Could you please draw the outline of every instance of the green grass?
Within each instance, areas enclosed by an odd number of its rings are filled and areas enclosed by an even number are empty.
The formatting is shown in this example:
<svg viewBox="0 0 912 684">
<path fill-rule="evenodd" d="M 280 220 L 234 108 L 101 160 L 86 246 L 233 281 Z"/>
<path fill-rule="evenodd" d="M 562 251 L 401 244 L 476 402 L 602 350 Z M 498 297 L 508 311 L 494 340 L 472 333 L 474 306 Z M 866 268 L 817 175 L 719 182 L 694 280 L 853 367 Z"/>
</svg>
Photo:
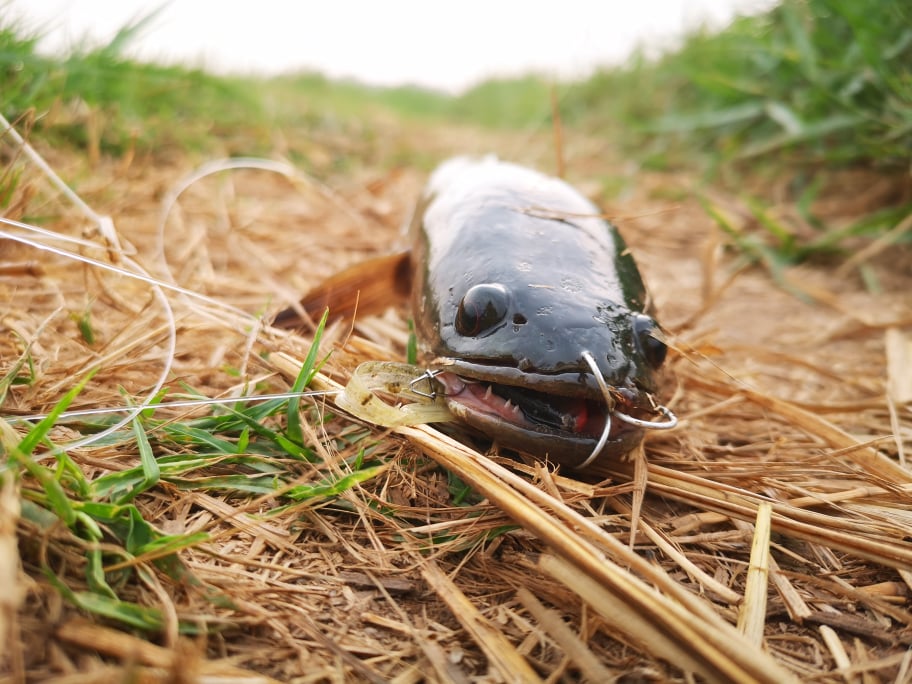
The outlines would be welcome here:
<svg viewBox="0 0 912 684">
<path fill-rule="evenodd" d="M 412 86 L 390 87 L 371 87 L 352 80 L 332 80 L 318 73 L 304 72 L 277 76 L 258 82 L 259 93 L 268 102 L 271 115 L 278 121 L 292 122 L 297 118 L 339 117 L 348 118 L 369 118 L 371 114 L 392 113 L 408 117 L 432 117 L 445 115 L 449 107 L 450 98 L 443 93 Z"/>
<path fill-rule="evenodd" d="M 0 26 L 0 73 L 4 74 L 2 112 L 10 120 L 32 116 L 38 130 L 54 144 L 97 145 L 101 152 L 119 156 L 132 146 L 148 149 L 171 145 L 194 149 L 204 146 L 207 136 L 246 127 L 248 122 L 262 117 L 260 100 L 249 82 L 243 79 L 217 77 L 196 69 L 140 63 L 122 56 L 123 50 L 147 24 L 152 16 L 123 28 L 107 45 L 95 49 L 75 50 L 63 59 L 50 59 L 36 52 L 37 35 L 23 36 L 15 26 Z M 99 129 L 96 142 L 92 140 L 93 126 Z"/>
<path fill-rule="evenodd" d="M 630 149 L 646 149 L 655 162 L 675 160 L 678 164 L 709 155 L 714 161 L 751 160 L 764 156 L 785 157 L 791 163 L 864 164 L 907 169 L 912 155 L 912 6 L 902 0 L 785 0 L 765 15 L 738 18 L 725 32 L 696 32 L 676 51 L 652 62 L 639 55 L 624 69 L 600 72 L 570 93 L 566 104 L 570 118 L 595 130 L 613 131 L 620 124 L 629 134 L 622 138 Z"/>
<path fill-rule="evenodd" d="M 154 151 L 177 147 L 184 151 L 224 151 L 247 154 L 269 154 L 273 131 L 303 128 L 320 133 L 358 137 L 369 133 L 369 121 L 380 112 L 426 117 L 442 115 L 451 100 L 445 95 L 415 87 L 373 88 L 351 81 L 331 81 L 319 74 L 305 73 L 268 78 L 217 76 L 199 69 L 143 63 L 125 56 L 125 50 L 156 16 L 152 14 L 122 28 L 108 44 L 98 47 L 78 47 L 62 58 L 48 58 L 36 52 L 39 34 L 28 34 L 14 24 L 0 24 L 0 68 L 3 90 L 0 112 L 10 121 L 27 119 L 51 144 L 91 149 L 116 156 L 131 150 Z"/>
<path fill-rule="evenodd" d="M 912 211 L 908 198 L 909 171 L 912 166 L 912 5 L 902 0 L 785 0 L 765 14 L 737 19 L 723 32 L 696 31 L 674 52 L 652 60 L 639 53 L 623 68 L 603 71 L 566 92 L 562 107 L 565 123 L 615 141 L 645 169 L 684 169 L 705 183 L 718 184 L 737 192 L 756 220 L 753 232 L 741 235 L 706 201 L 706 208 L 742 255 L 767 267 L 779 282 L 786 266 L 812 258 L 840 257 L 883 235 Z M 868 216 L 827 217 L 813 213 L 813 201 L 831 192 L 829 184 L 840 169 L 861 167 L 893 178 L 897 191 L 896 206 L 870 206 Z M 768 190 L 784 186 L 810 231 L 774 221 L 767 207 L 785 198 Z M 893 236 L 897 243 L 912 241 L 912 232 Z"/>
<path fill-rule="evenodd" d="M 92 376 L 88 374 L 57 403 L 51 413 L 21 436 L 6 422 L 0 419 L 0 483 L 11 478 L 19 483 L 22 519 L 39 537 L 55 541 L 35 556 L 41 559 L 43 576 L 69 601 L 84 610 L 140 629 L 159 630 L 164 623 L 160 611 L 122 598 L 120 589 L 135 575 L 149 572 L 152 566 L 177 581 L 199 584 L 180 560 L 180 551 L 208 542 L 208 533 L 164 534 L 145 518 L 136 502 L 148 491 L 165 483 L 183 490 L 217 492 L 223 495 L 274 497 L 287 503 L 272 510 L 273 514 L 282 512 L 285 506 L 330 500 L 386 471 L 386 466 L 371 457 L 372 448 L 364 443 L 370 432 L 360 428 L 335 439 L 334 448 L 352 452 L 340 467 L 325 468 L 302 435 L 300 399 L 272 399 L 257 403 L 239 402 L 215 409 L 210 416 L 183 421 L 158 419 L 154 407 L 142 412 L 128 428 L 97 441 L 96 445 L 116 446 L 122 454 L 139 459 L 137 465 L 89 477 L 76 459 L 54 444 L 49 433 Z M 319 369 L 316 349 L 326 320 L 324 316 L 292 391 L 303 391 Z M 109 416 L 67 425 L 85 435 L 107 428 L 116 418 Z M 65 569 L 72 561 L 84 565 L 84 588 L 74 588 L 67 582 Z M 0 388 L 23 380 L 22 373 L 27 364 L 23 360 L 0 383 Z M 50 450 L 54 458 L 35 459 L 38 450 Z M 306 419 L 318 423 L 323 418 L 312 410 Z M 312 477 L 315 466 L 324 474 L 319 480 Z M 190 633 L 196 628 L 190 623 L 181 626 Z"/>
<path fill-rule="evenodd" d="M 912 150 L 912 7 L 903 0 L 786 0 L 764 15 L 739 18 L 724 32 L 696 31 L 675 52 L 653 60 L 639 53 L 624 67 L 601 71 L 584 82 L 560 85 L 564 122 L 612 137 L 649 163 L 659 166 L 711 159 L 712 163 L 786 154 L 790 160 L 907 168 Z M 456 98 L 417 87 L 373 88 L 350 81 L 331 81 L 318 74 L 297 74 L 262 80 L 214 76 L 197 69 L 140 63 L 123 56 L 125 49 L 154 18 L 154 14 L 124 27 L 106 46 L 77 50 L 57 61 L 36 54 L 36 35 L 25 35 L 15 26 L 0 26 L 0 65 L 4 82 L 3 114 L 12 119 L 32 109 L 41 117 L 77 100 L 106 117 L 104 149 L 115 152 L 131 141 L 150 147 L 173 141 L 194 148 L 213 136 L 261 130 L 300 123 L 315 127 L 385 111 L 402 116 L 466 122 L 498 127 L 548 126 L 551 83 L 535 76 L 485 81 Z M 77 123 L 58 132 L 83 145 L 86 137 Z"/>
<path fill-rule="evenodd" d="M 468 121 L 493 128 L 521 129 L 543 127 L 547 129 L 551 124 L 551 97 L 552 83 L 546 79 L 535 75 L 529 75 L 521 78 L 488 80 L 475 86 L 453 100 L 446 112 L 447 116 L 455 120 Z"/>
</svg>

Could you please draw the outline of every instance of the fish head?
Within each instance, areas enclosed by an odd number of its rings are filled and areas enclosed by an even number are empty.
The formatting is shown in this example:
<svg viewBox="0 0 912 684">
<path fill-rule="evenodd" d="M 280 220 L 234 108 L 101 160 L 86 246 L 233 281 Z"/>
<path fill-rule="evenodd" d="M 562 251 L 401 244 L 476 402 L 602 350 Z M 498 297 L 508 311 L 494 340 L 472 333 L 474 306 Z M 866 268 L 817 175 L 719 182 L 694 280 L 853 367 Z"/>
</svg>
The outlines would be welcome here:
<svg viewBox="0 0 912 684">
<path fill-rule="evenodd" d="M 602 217 L 598 208 L 561 180 L 509 164 L 453 160 L 433 174 L 425 200 L 412 219 L 413 311 L 416 335 L 445 392 L 448 404 L 455 415 L 504 446 L 576 466 L 589 462 L 597 446 L 604 457 L 628 451 L 643 438 L 643 423 L 655 422 L 656 410 L 652 397 L 666 348 L 637 267 L 618 230 Z M 612 419 L 622 415 L 640 423 Z"/>
<path fill-rule="evenodd" d="M 587 462 L 604 431 L 609 434 L 599 456 L 621 455 L 642 441 L 643 427 L 611 418 L 619 413 L 649 422 L 655 415 L 656 376 L 665 359 L 667 348 L 660 328 L 651 314 L 638 310 L 636 297 L 619 300 L 596 296 L 593 289 L 575 288 L 572 282 L 544 285 L 538 282 L 505 284 L 494 280 L 453 288 L 444 301 L 438 301 L 433 332 L 425 337 L 437 341 L 430 350 L 432 366 L 443 371 L 438 377 L 451 410 L 463 421 L 497 441 L 502 446 L 541 455 L 574 467 Z"/>
</svg>

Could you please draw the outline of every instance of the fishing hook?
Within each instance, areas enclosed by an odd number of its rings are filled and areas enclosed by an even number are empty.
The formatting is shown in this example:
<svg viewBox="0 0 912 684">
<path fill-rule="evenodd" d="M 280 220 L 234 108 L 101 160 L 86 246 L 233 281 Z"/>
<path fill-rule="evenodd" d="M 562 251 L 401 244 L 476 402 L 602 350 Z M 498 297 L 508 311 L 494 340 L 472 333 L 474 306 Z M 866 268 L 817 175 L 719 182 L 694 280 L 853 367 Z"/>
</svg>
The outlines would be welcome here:
<svg viewBox="0 0 912 684">
<path fill-rule="evenodd" d="M 420 375 L 409 382 L 408 388 L 411 393 L 429 399 L 433 401 L 437 399 L 438 395 L 434 378 L 443 371 L 437 370 L 427 369 Z M 429 392 L 427 392 L 417 389 L 416 386 L 421 380 L 426 380 L 428 386 Z"/>
<path fill-rule="evenodd" d="M 654 409 L 661 414 L 666 419 L 663 421 L 651 421 L 635 418 L 616 410 L 613 413 L 614 416 L 629 424 L 648 429 L 654 429 L 661 430 L 674 428 L 678 422 L 677 416 L 671 410 L 664 406 L 655 404 Z"/>
<path fill-rule="evenodd" d="M 652 421 L 635 418 L 617 410 L 613 396 L 595 360 L 590 352 L 584 350 L 581 355 L 589 366 L 596 381 L 606 401 L 607 406 L 606 423 L 598 442 L 591 453 L 577 468 L 581 469 L 593 462 L 605 445 L 608 439 L 611 426 L 611 418 L 615 417 L 629 424 L 646 429 L 670 429 L 676 426 L 678 422 L 676 415 L 667 407 L 653 403 L 653 409 L 663 415 L 664 421 Z"/>
<path fill-rule="evenodd" d="M 612 418 L 614 411 L 614 399 L 611 394 L 610 390 L 593 357 L 588 351 L 583 351 L 582 356 L 591 369 L 598 385 L 604 396 L 608 409 L 606 413 L 605 425 L 601 435 L 596 445 L 590 454 L 577 468 L 582 469 L 591 464 L 601 452 L 608 440 L 611 428 Z"/>
</svg>

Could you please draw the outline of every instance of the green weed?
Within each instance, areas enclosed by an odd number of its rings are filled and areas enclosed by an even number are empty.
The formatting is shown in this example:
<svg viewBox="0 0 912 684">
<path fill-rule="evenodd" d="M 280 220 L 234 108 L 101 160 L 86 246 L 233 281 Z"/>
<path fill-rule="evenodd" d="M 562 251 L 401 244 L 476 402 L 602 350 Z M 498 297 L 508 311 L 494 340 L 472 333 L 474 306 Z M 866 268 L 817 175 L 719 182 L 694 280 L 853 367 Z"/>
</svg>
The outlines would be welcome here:
<svg viewBox="0 0 912 684">
<path fill-rule="evenodd" d="M 184 491 L 213 491 L 236 496 L 271 496 L 292 505 L 315 504 L 336 497 L 383 472 L 387 466 L 370 457 L 371 449 L 360 444 L 340 467 L 324 468 L 313 449 L 305 443 L 300 399 L 274 399 L 258 403 L 242 402 L 215 408 L 210 416 L 181 421 L 156 418 L 155 404 L 133 420 L 129 428 L 104 440 L 128 457 L 138 456 L 138 464 L 89 477 L 77 459 L 53 444 L 49 434 L 90 378 L 90 374 L 65 394 L 49 414 L 20 437 L 7 422 L 0 420 L 0 448 L 6 460 L 0 477 L 13 477 L 20 481 L 23 519 L 46 534 L 62 525 L 71 533 L 70 541 L 82 550 L 87 590 L 73 590 L 49 563 L 43 563 L 43 575 L 72 603 L 88 611 L 138 628 L 155 630 L 163 626 L 160 611 L 124 600 L 117 589 L 136 573 L 148 572 L 147 563 L 176 580 L 198 584 L 180 561 L 179 551 L 207 542 L 208 533 L 163 534 L 143 514 L 141 495 L 165 483 Z M 322 364 L 316 352 L 326 319 L 325 315 L 315 334 L 315 340 L 292 389 L 303 392 Z M 357 434 L 336 444 L 345 450 L 362 442 L 370 433 L 360 429 Z M 24 355 L 4 380 L 8 384 L 26 369 L 28 356 Z M 68 427 L 92 432 L 105 422 L 103 418 L 91 424 L 69 423 Z M 308 420 L 321 420 L 317 412 L 310 412 Z M 35 456 L 42 447 L 51 452 Z"/>
<path fill-rule="evenodd" d="M 701 31 L 689 37 L 679 49 L 655 61 L 639 55 L 625 69 L 601 72 L 567 96 L 569 115 L 597 130 L 613 130 L 620 121 L 630 134 L 621 140 L 631 149 L 651 148 L 651 154 L 665 154 L 682 161 L 707 151 L 728 160 L 749 160 L 760 156 L 787 155 L 790 161 L 873 165 L 906 169 L 912 156 L 912 8 L 900 0 L 786 0 L 763 15 L 738 18 L 722 32 Z"/>
</svg>

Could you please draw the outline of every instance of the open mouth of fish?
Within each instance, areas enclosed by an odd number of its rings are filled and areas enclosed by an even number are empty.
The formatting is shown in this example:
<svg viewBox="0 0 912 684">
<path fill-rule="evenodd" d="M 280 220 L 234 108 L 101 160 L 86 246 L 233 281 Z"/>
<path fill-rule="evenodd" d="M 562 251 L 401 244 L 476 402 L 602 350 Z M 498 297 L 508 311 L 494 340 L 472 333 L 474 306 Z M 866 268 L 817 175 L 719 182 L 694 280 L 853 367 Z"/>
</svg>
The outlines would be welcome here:
<svg viewBox="0 0 912 684">
<path fill-rule="evenodd" d="M 648 420 L 653 412 L 639 408 L 640 392 L 615 389 L 611 394 L 612 406 L 600 393 L 596 394 L 584 384 L 557 383 L 549 376 L 525 375 L 526 384 L 520 385 L 474 378 L 446 370 L 436 374 L 433 378 L 442 385 L 447 407 L 464 422 L 495 440 L 500 446 L 540 454 L 545 453 L 554 460 L 575 467 L 586 466 L 599 455 L 620 455 L 632 449 L 642 439 L 644 427 L 611 418 L 619 413 Z M 597 454 L 594 450 L 600 440 L 604 441 Z M 529 384 L 542 386 L 531 389 Z"/>
</svg>

